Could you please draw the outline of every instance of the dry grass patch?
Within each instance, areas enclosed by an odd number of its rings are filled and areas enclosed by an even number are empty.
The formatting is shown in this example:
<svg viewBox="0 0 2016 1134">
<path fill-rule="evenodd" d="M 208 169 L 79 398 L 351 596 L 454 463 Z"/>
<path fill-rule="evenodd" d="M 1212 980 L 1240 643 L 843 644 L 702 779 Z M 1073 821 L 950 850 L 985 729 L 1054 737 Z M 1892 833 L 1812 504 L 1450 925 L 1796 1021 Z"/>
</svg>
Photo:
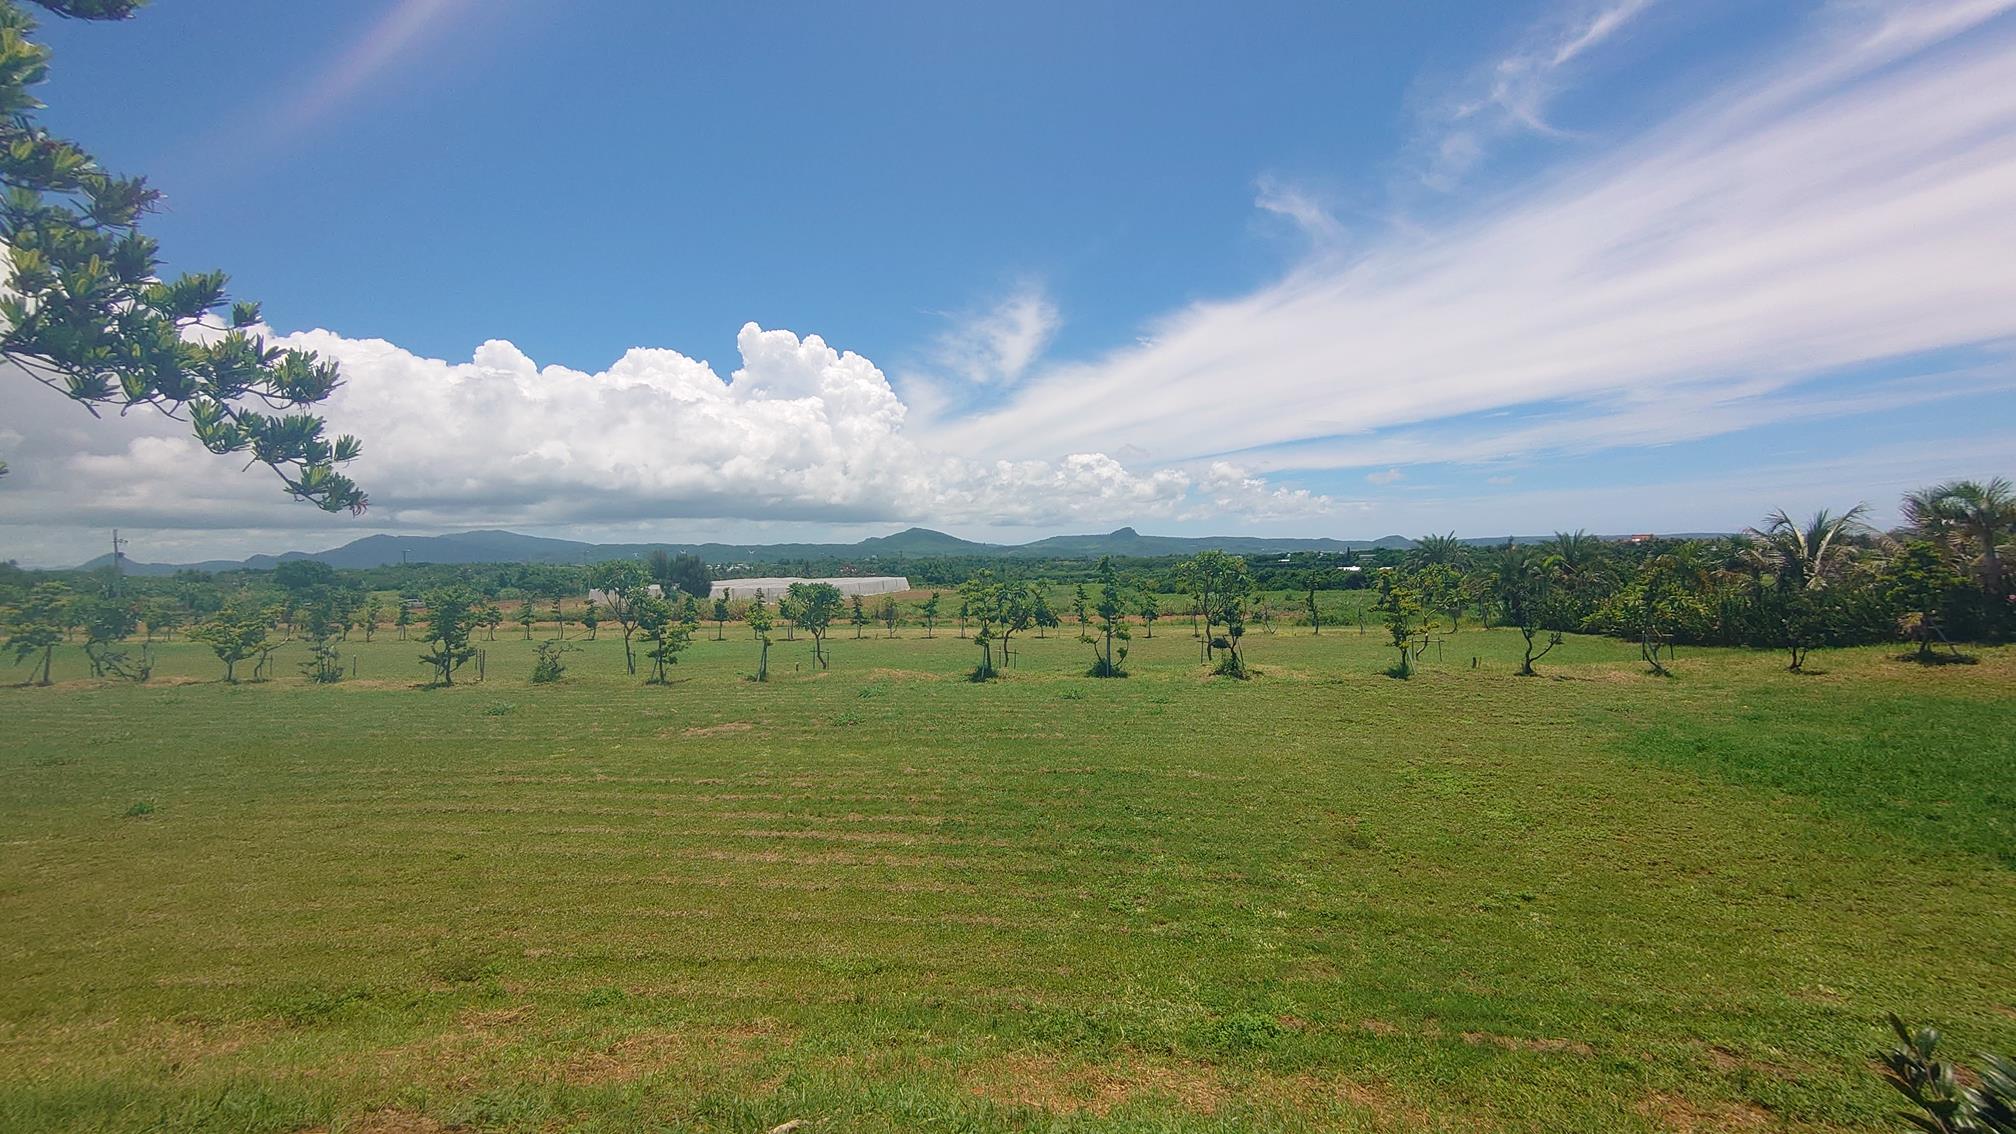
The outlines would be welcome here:
<svg viewBox="0 0 2016 1134">
<path fill-rule="evenodd" d="M 706 726 L 695 726 L 686 728 L 680 731 L 679 735 L 687 737 L 704 737 L 752 731 L 756 725 L 748 721 L 733 721 Z"/>
</svg>

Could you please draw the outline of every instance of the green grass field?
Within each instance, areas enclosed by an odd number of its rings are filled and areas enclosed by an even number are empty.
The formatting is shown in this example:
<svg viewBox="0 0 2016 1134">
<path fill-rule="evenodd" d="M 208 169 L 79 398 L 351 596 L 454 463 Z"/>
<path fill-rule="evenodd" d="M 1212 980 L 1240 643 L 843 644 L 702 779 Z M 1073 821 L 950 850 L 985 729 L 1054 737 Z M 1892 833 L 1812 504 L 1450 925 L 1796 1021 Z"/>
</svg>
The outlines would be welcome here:
<svg viewBox="0 0 2016 1134">
<path fill-rule="evenodd" d="M 973 686 L 968 641 L 834 637 L 833 670 L 812 674 L 808 642 L 778 644 L 769 685 L 748 682 L 756 647 L 742 636 L 695 642 L 669 688 L 636 685 L 607 633 L 557 686 L 530 686 L 531 645 L 501 630 L 481 684 L 422 690 L 418 643 L 354 644 L 360 678 L 329 688 L 303 684 L 288 646 L 275 682 L 225 687 L 208 652 L 175 642 L 148 687 L 85 681 L 76 647 L 61 650 L 54 688 L 0 688 L 0 1130 L 761 1130 L 796 1117 L 811 1131 L 1201 1130 L 1698 1131 L 1900 1129 L 1869 1063 L 1887 1009 L 1942 1026 L 1956 1055 L 2016 1044 L 2016 650 L 1985 650 L 1979 666 L 1921 669 L 1873 649 L 1815 655 L 1816 676 L 1787 675 L 1776 655 L 1683 649 L 1670 681 L 1642 675 L 1632 645 L 1572 638 L 1533 680 L 1516 679 L 1517 634 L 1464 630 L 1410 682 L 1382 676 L 1392 652 L 1354 630 L 1249 637 L 1252 683 L 1204 678 L 1186 625 L 1173 617 L 1135 646 L 1128 680 L 1095 681 L 1077 641 L 1018 637 L 1019 666 L 1001 683 Z"/>
</svg>

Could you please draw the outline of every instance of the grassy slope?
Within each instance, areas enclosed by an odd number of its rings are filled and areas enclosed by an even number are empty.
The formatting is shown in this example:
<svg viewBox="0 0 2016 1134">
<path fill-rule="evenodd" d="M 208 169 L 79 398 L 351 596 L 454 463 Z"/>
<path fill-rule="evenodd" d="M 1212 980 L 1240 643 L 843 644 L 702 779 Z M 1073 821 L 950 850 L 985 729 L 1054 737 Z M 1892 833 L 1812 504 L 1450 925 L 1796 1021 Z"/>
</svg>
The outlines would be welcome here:
<svg viewBox="0 0 2016 1134">
<path fill-rule="evenodd" d="M 79 681 L 0 694 L 0 1129 L 384 1129 L 422 1117 L 486 1128 L 757 1130 L 799 1116 L 826 1130 L 1889 1129 L 1891 1105 L 1865 1063 L 1887 1008 L 1938 1021 L 1959 1051 L 2016 1044 L 2016 879 L 2007 770 L 2016 751 L 2016 653 L 1991 652 L 1980 666 L 1926 672 L 1866 650 L 1827 656 L 1822 677 L 1786 676 L 1771 656 L 1683 650 L 1675 681 L 1639 676 L 1628 645 L 1572 639 L 1531 682 L 1513 678 L 1517 635 L 1465 631 L 1413 682 L 1378 677 L 1389 653 L 1354 632 L 1249 638 L 1261 678 L 1245 686 L 1199 678 L 1188 632 L 1167 623 L 1122 682 L 1077 677 L 1090 653 L 1074 642 L 1027 640 L 1012 678 L 983 688 L 959 681 L 969 642 L 837 638 L 834 671 L 811 677 L 805 642 L 778 645 L 769 687 L 738 680 L 755 655 L 747 640 L 697 643 L 670 689 L 631 685 L 606 634 L 558 687 L 529 687 L 530 645 L 501 634 L 483 687 L 416 691 L 415 643 L 360 647 L 363 680 L 324 689 L 298 683 L 105 686 Z M 163 678 L 215 674 L 207 655 L 180 644 L 163 649 Z"/>
</svg>

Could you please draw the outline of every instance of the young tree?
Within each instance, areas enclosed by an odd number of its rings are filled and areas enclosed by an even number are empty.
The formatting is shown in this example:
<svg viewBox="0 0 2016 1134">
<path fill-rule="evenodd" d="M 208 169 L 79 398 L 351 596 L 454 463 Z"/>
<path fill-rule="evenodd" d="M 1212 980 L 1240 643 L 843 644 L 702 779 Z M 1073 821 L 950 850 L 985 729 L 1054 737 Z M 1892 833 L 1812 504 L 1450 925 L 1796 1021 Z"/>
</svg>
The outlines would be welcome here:
<svg viewBox="0 0 2016 1134">
<path fill-rule="evenodd" d="M 523 634 L 525 640 L 531 640 L 537 617 L 532 598 L 528 597 L 521 602 L 514 619 L 521 626 Z"/>
<path fill-rule="evenodd" d="M 1086 636 L 1089 617 L 1089 610 L 1091 601 L 1085 584 L 1079 583 L 1074 590 L 1071 608 L 1075 616 L 1080 633 L 1081 639 Z"/>
<path fill-rule="evenodd" d="M 1051 607 L 1040 584 L 1035 590 L 1032 602 L 1032 617 L 1039 637 L 1043 637 L 1047 630 L 1061 627 L 1061 621 Z"/>
<path fill-rule="evenodd" d="M 1179 583 L 1192 597 L 1196 611 L 1202 614 L 1207 663 L 1214 657 L 1218 639 L 1213 635 L 1217 617 L 1225 608 L 1218 596 L 1226 588 L 1240 588 L 1242 619 L 1245 594 L 1250 591 L 1251 580 L 1245 560 L 1220 550 L 1208 550 L 1178 564 L 1176 574 Z"/>
<path fill-rule="evenodd" d="M 1041 595 L 1031 582 L 1004 582 L 988 588 L 988 596 L 992 604 L 991 609 L 979 614 L 984 622 L 991 621 L 992 636 L 999 642 L 1002 662 L 1004 666 L 1009 662 L 1012 634 L 1028 630 L 1034 624 L 1036 601 Z"/>
<path fill-rule="evenodd" d="M 886 629 L 886 636 L 893 639 L 900 617 L 900 609 L 896 599 L 893 595 L 885 595 L 878 606 L 878 618 L 884 625 Z"/>
<path fill-rule="evenodd" d="M 554 597 L 551 602 L 551 616 L 557 630 L 556 640 L 564 641 L 566 637 L 566 628 L 569 620 L 559 597 Z"/>
<path fill-rule="evenodd" d="M 421 660 L 436 669 L 439 686 L 453 686 L 453 672 L 475 655 L 475 648 L 469 639 L 476 622 L 473 596 L 466 590 L 456 586 L 433 593 L 428 599 L 428 632 L 422 641 L 435 647 L 421 656 Z"/>
<path fill-rule="evenodd" d="M 64 623 L 71 600 L 70 588 L 63 583 L 50 581 L 36 584 L 14 610 L 11 618 L 12 632 L 5 646 L 14 653 L 17 665 L 40 653 L 39 679 L 31 672 L 31 681 L 42 686 L 49 686 L 54 647 L 62 640 Z"/>
<path fill-rule="evenodd" d="M 340 681 L 343 675 L 341 659 L 336 644 L 337 624 L 333 604 L 313 604 L 304 614 L 304 632 L 309 649 L 309 656 L 300 665 L 302 673 L 312 682 L 326 684 Z"/>
<path fill-rule="evenodd" d="M 1378 607 L 1383 613 L 1383 621 L 1389 632 L 1392 646 L 1399 652 L 1398 664 L 1387 672 L 1404 679 L 1412 675 L 1413 639 L 1422 614 L 1422 606 L 1418 596 L 1411 588 L 1393 584 L 1389 579 L 1383 579 Z"/>
<path fill-rule="evenodd" d="M 925 625 L 927 639 L 935 637 L 935 624 L 939 616 L 940 604 L 940 592 L 932 591 L 927 599 L 920 607 L 920 614 Z"/>
<path fill-rule="evenodd" d="M 1137 612 L 1144 623 L 1145 638 L 1153 639 L 1153 625 L 1161 616 L 1159 602 L 1153 593 L 1145 590 L 1141 593 Z"/>
<path fill-rule="evenodd" d="M 1899 628 L 1906 638 L 1916 642 L 1920 662 L 1933 659 L 1933 642 L 1945 639 L 1945 612 L 1954 604 L 1965 581 L 1950 561 L 1948 551 L 1927 540 L 1911 540 L 1884 564 L 1878 583 L 1885 597 L 1899 614 Z"/>
<path fill-rule="evenodd" d="M 759 664 L 755 680 L 762 682 L 767 682 L 767 657 L 771 644 L 772 619 L 760 588 L 746 611 L 745 620 L 760 645 Z"/>
<path fill-rule="evenodd" d="M 868 618 L 864 608 L 863 597 L 856 593 L 851 599 L 850 621 L 854 629 L 854 636 L 857 640 L 861 638 L 863 629 L 868 622 Z"/>
<path fill-rule="evenodd" d="M 1215 601 L 1216 606 L 1215 617 L 1207 612 L 1207 622 L 1214 621 L 1224 628 L 1224 634 L 1211 644 L 1223 654 L 1213 672 L 1244 681 L 1250 674 L 1241 652 L 1241 642 L 1245 630 L 1247 607 L 1252 591 L 1252 581 L 1246 574 L 1244 561 L 1235 559 L 1240 570 L 1220 579 Z"/>
<path fill-rule="evenodd" d="M 1496 597 L 1507 623 L 1517 628 L 1524 639 L 1524 654 L 1519 676 L 1537 676 L 1533 664 L 1564 642 L 1560 630 L 1551 630 L 1545 646 L 1536 652 L 1535 641 L 1551 614 L 1553 574 L 1542 560 L 1528 549 L 1508 542 L 1499 552 L 1493 577 Z"/>
<path fill-rule="evenodd" d="M 650 595 L 651 578 L 644 565 L 635 560 L 610 560 L 590 566 L 587 573 L 589 586 L 601 592 L 610 616 L 622 630 L 626 669 L 629 674 L 636 675 L 636 662 L 633 639 L 637 626 L 638 604 Z"/>
<path fill-rule="evenodd" d="M 394 622 L 400 641 L 408 640 L 408 628 L 414 623 L 414 612 L 412 604 L 402 597 Z"/>
<path fill-rule="evenodd" d="M 579 620 L 587 632 L 587 636 L 590 641 L 596 640 L 597 633 L 602 617 L 601 607 L 595 600 L 591 599 L 585 603 Z"/>
<path fill-rule="evenodd" d="M 485 628 L 488 639 L 494 641 L 497 629 L 502 623 L 505 617 L 500 607 L 486 599 L 481 603 L 478 618 L 479 623 Z"/>
<path fill-rule="evenodd" d="M 235 664 L 266 649 L 271 626 L 271 612 L 246 605 L 228 605 L 189 631 L 188 637 L 208 645 L 225 666 L 225 683 L 236 683 Z"/>
<path fill-rule="evenodd" d="M 373 594 L 366 601 L 362 609 L 361 623 L 367 643 L 371 642 L 383 617 L 383 602 Z"/>
<path fill-rule="evenodd" d="M 780 608 L 788 604 L 793 622 L 806 629 L 813 638 L 815 647 L 815 659 L 822 669 L 827 668 L 828 661 L 823 652 L 823 643 L 833 618 L 840 610 L 843 596 L 837 587 L 829 583 L 811 583 L 799 582 L 790 584 Z"/>
<path fill-rule="evenodd" d="M 1115 644 L 1116 639 L 1123 643 L 1130 638 L 1131 632 L 1126 622 L 1120 583 L 1110 556 L 1103 556 L 1097 570 L 1098 594 L 1095 609 L 1098 619 L 1098 636 L 1081 632 L 1081 641 L 1094 646 L 1095 662 L 1088 676 L 1107 678 L 1127 676 L 1122 666 L 1128 651 L 1124 644 L 1119 646 L 1116 659 Z"/>
<path fill-rule="evenodd" d="M 562 656 L 578 647 L 555 640 L 543 640 L 536 645 L 535 665 L 531 677 L 531 682 L 537 684 L 553 683 L 560 680 L 566 669 Z"/>
<path fill-rule="evenodd" d="M 142 615 L 146 629 L 146 637 L 149 642 L 158 634 L 171 641 L 174 630 L 186 622 L 186 613 L 179 601 L 172 597 L 162 595 L 148 598 L 142 606 Z"/>
<path fill-rule="evenodd" d="M 689 621 L 680 621 L 673 603 L 663 598 L 646 596 L 639 604 L 638 617 L 639 632 L 644 636 L 646 658 L 652 662 L 653 669 L 645 684 L 668 684 L 667 667 L 677 662 L 679 653 L 690 645 L 694 624 Z"/>
<path fill-rule="evenodd" d="M 136 610 L 131 603 L 113 597 L 98 597 L 80 600 L 74 605 L 75 616 L 84 629 L 86 638 L 84 649 L 94 677 L 103 677 L 110 671 L 128 677 L 125 667 L 126 654 L 119 645 L 138 629 Z"/>
<path fill-rule="evenodd" d="M 730 616 L 730 603 L 726 593 L 714 597 L 712 605 L 712 618 L 717 622 L 717 634 L 715 640 L 720 641 L 725 639 L 725 623 Z"/>
<path fill-rule="evenodd" d="M 1312 569 L 1303 573 L 1301 580 L 1305 593 L 1305 601 L 1313 634 L 1320 635 L 1321 619 L 1318 601 L 1318 589 L 1323 577 L 1320 569 Z"/>
</svg>

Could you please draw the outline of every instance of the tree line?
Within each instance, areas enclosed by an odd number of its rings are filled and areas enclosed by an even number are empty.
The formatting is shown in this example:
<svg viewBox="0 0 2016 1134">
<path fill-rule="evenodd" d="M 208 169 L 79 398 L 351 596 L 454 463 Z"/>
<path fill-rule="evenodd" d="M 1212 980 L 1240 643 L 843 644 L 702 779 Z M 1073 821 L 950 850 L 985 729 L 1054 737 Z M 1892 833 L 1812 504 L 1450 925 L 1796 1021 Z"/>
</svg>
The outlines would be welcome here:
<svg viewBox="0 0 2016 1134">
<path fill-rule="evenodd" d="M 1288 618 L 1323 633 L 1325 591 L 1366 587 L 1396 654 L 1395 675 L 1407 676 L 1430 643 L 1471 624 L 1514 628 L 1525 640 L 1520 673 L 1529 675 L 1567 633 L 1607 635 L 1636 642 L 1651 671 L 1664 674 L 1677 644 L 1740 646 L 1782 650 L 1789 669 L 1802 670 L 1813 648 L 1890 641 L 1907 642 L 1921 662 L 1965 661 L 1962 643 L 2007 640 L 2016 632 L 2016 601 L 2006 563 L 2016 531 L 2016 489 L 2001 479 L 1944 483 L 1905 497 L 1903 527 L 1879 533 L 1862 506 L 1797 520 L 1780 511 L 1733 537 L 1603 540 L 1578 530 L 1535 543 L 1478 544 L 1447 534 L 1422 537 L 1409 549 L 1362 555 L 1237 556 L 1221 551 L 1121 565 L 1103 556 L 1073 584 L 1031 577 L 1026 563 L 999 560 L 918 601 L 845 595 L 831 583 L 796 583 L 781 594 L 731 600 L 711 596 L 708 571 L 695 557 L 665 555 L 580 566 L 480 565 L 459 569 L 432 587 L 373 588 L 383 571 L 342 571 L 309 559 L 286 561 L 270 572 L 122 580 L 115 572 L 53 573 L 0 569 L 0 614 L 9 630 L 5 645 L 33 682 L 48 683 L 56 648 L 79 638 L 93 676 L 147 680 L 153 640 L 181 633 L 215 650 L 229 682 L 249 660 L 254 678 L 270 676 L 273 651 L 297 639 L 308 646 L 301 672 L 315 682 L 342 679 L 339 642 L 389 633 L 424 644 L 423 659 L 444 686 L 508 620 L 529 640 L 539 625 L 556 627 L 557 638 L 540 646 L 536 678 L 555 681 L 565 670 L 569 627 L 621 635 L 627 672 L 659 684 L 706 622 L 719 640 L 733 621 L 757 644 L 754 679 L 767 681 L 770 646 L 779 637 L 810 636 L 817 666 L 829 665 L 828 633 L 848 623 L 859 638 L 871 624 L 892 638 L 901 624 L 921 623 L 928 638 L 947 622 L 979 652 L 971 677 L 984 682 L 1011 665 L 1016 636 L 1062 631 L 1068 619 L 1090 654 L 1088 675 L 1124 677 L 1132 637 L 1168 615 L 1189 616 L 1203 662 L 1227 678 L 1249 675 L 1243 644 L 1250 626 Z"/>
</svg>

